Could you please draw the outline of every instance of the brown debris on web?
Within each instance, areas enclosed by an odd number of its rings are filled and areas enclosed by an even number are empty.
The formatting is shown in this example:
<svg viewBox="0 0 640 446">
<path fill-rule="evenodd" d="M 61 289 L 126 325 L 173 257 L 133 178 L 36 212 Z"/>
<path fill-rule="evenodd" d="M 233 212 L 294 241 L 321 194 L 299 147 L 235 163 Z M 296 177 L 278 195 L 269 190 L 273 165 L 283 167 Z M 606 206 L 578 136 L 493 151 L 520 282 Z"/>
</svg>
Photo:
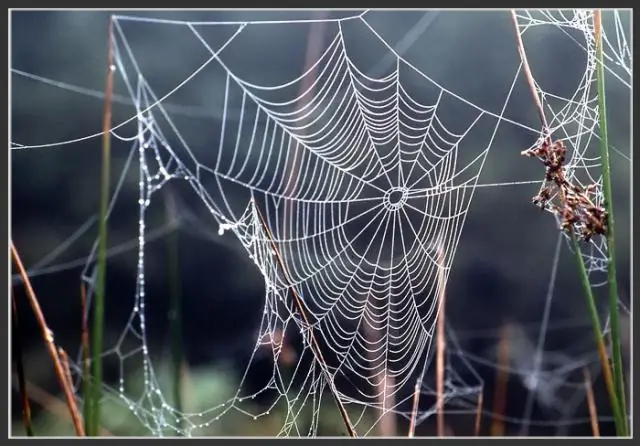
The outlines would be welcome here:
<svg viewBox="0 0 640 446">
<path fill-rule="evenodd" d="M 568 233 L 572 231 L 580 238 L 585 241 L 589 241 L 594 235 L 605 235 L 607 230 L 607 223 L 608 215 L 603 206 L 596 205 L 592 199 L 598 187 L 597 182 L 584 188 L 567 180 L 565 171 L 566 147 L 562 140 L 552 142 L 550 138 L 545 138 L 539 146 L 521 152 L 525 156 L 538 158 L 544 165 L 546 169 L 544 182 L 541 190 L 532 200 L 534 204 L 544 210 L 548 210 L 560 217 L 562 230 Z"/>
</svg>

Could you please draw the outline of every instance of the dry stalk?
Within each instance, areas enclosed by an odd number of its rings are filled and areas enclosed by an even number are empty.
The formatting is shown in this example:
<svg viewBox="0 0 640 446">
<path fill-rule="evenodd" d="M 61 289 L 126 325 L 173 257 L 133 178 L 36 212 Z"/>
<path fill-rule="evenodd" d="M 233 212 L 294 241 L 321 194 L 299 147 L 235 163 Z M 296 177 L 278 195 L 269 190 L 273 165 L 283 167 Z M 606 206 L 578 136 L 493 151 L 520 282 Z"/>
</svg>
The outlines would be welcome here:
<svg viewBox="0 0 640 446">
<path fill-rule="evenodd" d="M 16 331 L 18 338 L 18 347 L 16 363 L 18 384 L 18 388 L 22 404 L 22 410 L 23 422 L 27 436 L 33 436 L 31 413 L 28 391 L 27 391 L 24 365 L 22 344 L 23 340 L 22 335 L 18 321 L 18 313 L 15 298 L 12 294 L 13 326 Z"/>
<path fill-rule="evenodd" d="M 58 347 L 58 354 L 60 358 L 61 364 L 62 364 L 66 379 L 69 386 L 73 387 L 73 382 L 68 357 L 65 351 L 62 347 Z"/>
<path fill-rule="evenodd" d="M 26 388 L 28 389 L 29 397 L 31 401 L 44 409 L 51 414 L 60 418 L 64 418 L 68 408 L 68 406 L 58 398 L 52 395 L 48 392 L 32 382 L 26 382 Z M 113 436 L 114 434 L 104 428 L 100 428 L 100 432 L 101 436 Z"/>
<path fill-rule="evenodd" d="M 327 381 L 328 386 L 335 400 L 348 432 L 351 437 L 357 437 L 357 434 L 350 420 L 348 413 L 343 405 L 326 364 L 319 344 L 314 334 L 313 329 L 302 302 L 297 292 L 293 286 L 287 269 L 281 256 L 272 234 L 257 204 L 254 201 L 254 207 L 271 245 L 275 257 L 282 271 L 293 297 L 294 304 L 304 323 L 307 328 L 311 347 L 315 357 Z"/>
<path fill-rule="evenodd" d="M 86 286 L 81 282 L 80 286 L 81 306 L 81 312 L 82 316 L 81 323 L 81 337 L 82 359 L 82 378 L 83 396 L 85 399 L 85 423 L 86 423 L 89 407 L 88 401 L 87 400 L 91 398 L 90 391 L 91 368 L 90 357 L 90 336 L 88 320 L 88 314 L 86 290 Z"/>
<path fill-rule="evenodd" d="M 583 370 L 584 374 L 584 381 L 587 399 L 592 430 L 594 437 L 600 437 L 599 425 L 598 421 L 596 405 L 592 385 L 590 374 L 588 368 L 585 366 Z"/>
<path fill-rule="evenodd" d="M 493 411 L 495 417 L 491 426 L 491 435 L 495 437 L 501 437 L 505 435 L 504 415 L 506 407 L 507 388 L 509 373 L 508 369 L 509 361 L 509 335 L 511 327 L 508 325 L 504 325 L 502 330 L 501 337 L 498 349 L 498 367 L 496 379 L 496 386 L 494 396 L 494 404 Z"/>
<path fill-rule="evenodd" d="M 476 437 L 480 435 L 481 427 L 482 416 L 483 406 L 483 401 L 484 389 L 479 393 L 478 397 L 476 414 L 475 423 L 475 435 Z"/>
<path fill-rule="evenodd" d="M 511 10 L 511 16 L 516 32 L 517 47 L 520 56 L 527 81 L 539 115 L 540 120 L 543 126 L 543 135 L 545 139 L 548 139 L 550 130 L 547 123 L 542 104 L 536 90 L 535 83 L 524 47 L 522 37 L 519 32 L 517 18 L 515 10 Z"/>
<path fill-rule="evenodd" d="M 408 436 L 409 438 L 413 438 L 415 433 L 416 424 L 419 406 L 420 393 L 421 387 L 421 379 L 418 379 L 414 389 L 412 411 L 410 422 Z"/>
<path fill-rule="evenodd" d="M 437 340 L 436 365 L 437 381 L 436 385 L 437 401 L 437 433 L 439 437 L 445 436 L 444 408 L 444 386 L 445 364 L 446 332 L 445 334 L 445 281 L 443 263 L 444 265 L 444 255 L 441 243 L 438 247 L 437 257 L 438 267 L 438 285 L 440 306 L 437 323 Z"/>
<path fill-rule="evenodd" d="M 28 299 L 40 327 L 43 339 L 54 364 L 54 369 L 60 385 L 64 393 L 77 436 L 85 436 L 84 429 L 73 392 L 66 375 L 55 345 L 53 332 L 48 327 L 27 273 L 16 248 L 13 242 L 11 242 L 11 252 L 15 263 L 18 269 L 23 281 Z"/>
</svg>

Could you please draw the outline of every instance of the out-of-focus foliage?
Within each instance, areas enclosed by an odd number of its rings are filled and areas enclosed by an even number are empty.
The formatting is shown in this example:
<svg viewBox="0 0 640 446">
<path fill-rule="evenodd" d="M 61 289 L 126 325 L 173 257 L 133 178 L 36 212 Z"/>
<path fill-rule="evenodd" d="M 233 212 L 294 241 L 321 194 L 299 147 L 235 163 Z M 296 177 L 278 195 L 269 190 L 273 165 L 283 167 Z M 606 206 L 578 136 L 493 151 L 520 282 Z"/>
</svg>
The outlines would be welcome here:
<svg viewBox="0 0 640 446">
<path fill-rule="evenodd" d="M 183 407 L 185 412 L 197 413 L 228 400 L 236 391 L 238 384 L 233 374 L 223 368 L 202 368 L 193 370 L 185 369 L 182 380 L 184 398 Z M 226 413 L 223 421 L 212 422 L 209 426 L 192 430 L 192 436 L 216 437 L 223 436 L 256 436 L 271 437 L 282 435 L 281 429 L 287 419 L 287 407 L 282 398 L 272 409 L 255 420 L 249 415 L 233 409 Z M 126 403 L 113 392 L 109 392 L 103 398 L 101 414 L 103 436 L 151 436 L 149 429 L 143 425 L 137 417 L 132 414 Z M 37 413 L 33 420 L 36 436 L 43 437 L 76 436 L 63 400 L 55 400 L 55 406 L 50 405 Z M 318 420 L 317 436 L 344 436 L 345 432 L 343 421 L 333 402 L 331 396 L 327 394 L 323 399 Z M 311 405 L 307 405 L 295 417 L 298 429 L 292 429 L 291 436 L 304 435 L 308 432 L 313 415 Z M 156 367 L 157 377 L 165 395 L 171 394 L 165 391 L 171 387 L 170 365 L 168 361 L 160 364 Z M 131 389 L 140 389 L 144 381 L 142 372 L 138 372 L 128 380 L 128 394 L 132 394 Z M 12 436 L 25 436 L 21 419 L 14 419 L 12 426 Z M 363 433 L 372 427 L 374 420 L 369 414 L 365 414 L 359 425 Z M 256 413 L 265 413 L 265 407 L 243 405 L 243 409 Z M 166 429 L 163 435 L 174 436 L 177 434 Z M 360 411 L 351 415 L 355 418 L 360 416 Z M 169 405 L 173 406 L 173 401 L 166 401 Z"/>
</svg>

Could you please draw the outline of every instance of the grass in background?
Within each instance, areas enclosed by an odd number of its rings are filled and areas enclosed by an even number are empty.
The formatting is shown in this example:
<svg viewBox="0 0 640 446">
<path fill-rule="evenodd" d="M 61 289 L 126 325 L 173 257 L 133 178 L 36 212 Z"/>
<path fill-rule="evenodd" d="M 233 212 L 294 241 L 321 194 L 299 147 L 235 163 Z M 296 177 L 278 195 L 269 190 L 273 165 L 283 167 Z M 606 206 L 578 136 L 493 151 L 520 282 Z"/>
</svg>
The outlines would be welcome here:
<svg viewBox="0 0 640 446">
<path fill-rule="evenodd" d="M 108 210 L 110 194 L 111 123 L 113 86 L 115 69 L 114 62 L 114 20 L 111 16 L 109 20 L 107 74 L 105 92 L 105 103 L 103 120 L 102 153 L 101 186 L 99 224 L 99 234 L 97 260 L 97 274 L 93 315 L 93 322 L 92 333 L 93 337 L 92 348 L 92 362 L 91 391 L 85 402 L 87 406 L 85 413 L 86 432 L 90 436 L 97 436 L 100 423 L 100 402 L 102 394 L 102 358 L 104 326 L 104 305 L 106 289 L 106 264 L 107 258 Z"/>
<path fill-rule="evenodd" d="M 165 199 L 165 216 L 167 224 L 173 228 L 167 239 L 168 264 L 168 273 L 170 300 L 169 314 L 172 373 L 172 400 L 175 410 L 179 413 L 183 413 L 182 374 L 184 359 L 182 329 L 181 283 L 180 276 L 179 247 L 179 234 L 176 222 L 178 217 L 175 206 L 175 202 L 172 190 L 168 189 Z M 183 420 L 178 419 L 178 429 L 183 430 Z"/>
</svg>

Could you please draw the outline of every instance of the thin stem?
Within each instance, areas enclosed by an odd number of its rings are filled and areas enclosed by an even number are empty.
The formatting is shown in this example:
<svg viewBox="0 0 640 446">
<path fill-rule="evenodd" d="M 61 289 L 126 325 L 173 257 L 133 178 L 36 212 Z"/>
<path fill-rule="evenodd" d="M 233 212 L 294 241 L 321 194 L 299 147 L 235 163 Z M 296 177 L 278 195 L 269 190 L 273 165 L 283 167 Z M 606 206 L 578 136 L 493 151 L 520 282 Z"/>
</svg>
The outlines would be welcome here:
<svg viewBox="0 0 640 446">
<path fill-rule="evenodd" d="M 609 289 L 609 298 L 614 382 L 617 395 L 624 419 L 624 436 L 628 430 L 627 425 L 624 378 L 623 372 L 622 349 L 618 301 L 618 293 L 615 250 L 615 236 L 614 211 L 612 195 L 611 169 L 609 155 L 609 150 L 607 118 L 604 65 L 602 37 L 602 23 L 601 10 L 594 10 L 594 29 L 596 48 L 596 67 L 598 98 L 600 146 L 601 152 L 604 202 L 603 206 L 608 212 L 606 234 L 608 259 L 607 266 Z"/>
<path fill-rule="evenodd" d="M 41 333 L 49 354 L 53 362 L 56 375 L 60 385 L 64 393 L 72 420 L 78 436 L 83 436 L 85 434 L 82 421 L 78 410 L 73 392 L 66 375 L 55 345 L 53 332 L 49 329 L 25 268 L 22 262 L 17 250 L 11 241 L 11 250 L 12 256 L 24 283 L 27 297 L 37 320 Z"/>
<path fill-rule="evenodd" d="M 91 404 L 87 403 L 91 400 L 91 388 L 90 384 L 91 380 L 90 338 L 88 320 L 88 312 L 86 292 L 86 286 L 82 282 L 80 286 L 82 321 L 81 345 L 82 353 L 82 389 L 84 400 L 83 410 L 85 426 L 85 431 L 90 432 Z"/>
<path fill-rule="evenodd" d="M 583 370 L 584 376 L 584 381 L 586 394 L 593 435 L 595 437 L 600 437 L 600 434 L 598 421 L 596 405 L 592 386 L 590 374 L 588 368 L 585 367 Z"/>
<path fill-rule="evenodd" d="M 93 371 L 92 382 L 92 394 L 89 402 L 90 406 L 91 420 L 89 425 L 92 429 L 87 433 L 91 436 L 97 436 L 100 422 L 100 403 L 102 388 L 102 358 L 104 322 L 104 305 L 106 290 L 107 231 L 107 219 L 110 191 L 111 123 L 113 86 L 114 78 L 114 20 L 111 16 L 109 24 L 108 41 L 107 72 L 103 121 L 102 151 L 101 189 L 99 232 L 99 242 L 97 258 L 97 276 L 95 298 L 93 328 L 92 365 Z"/>
<path fill-rule="evenodd" d="M 604 337 L 602 333 L 600 321 L 595 301 L 578 241 L 574 231 L 571 231 L 571 238 L 573 250 L 579 267 L 581 281 L 586 298 L 588 310 L 594 332 L 594 335 L 603 372 L 603 376 L 610 399 L 617 432 L 621 436 L 624 428 L 624 421 L 615 389 L 610 363 L 604 342 Z"/>
<path fill-rule="evenodd" d="M 475 435 L 476 437 L 480 435 L 481 428 L 482 414 L 483 409 L 484 387 L 480 393 L 479 393 L 478 397 L 476 413 L 475 424 Z"/>
<path fill-rule="evenodd" d="M 67 410 L 67 405 L 59 399 L 32 382 L 25 383 L 29 393 L 29 398 L 35 403 L 51 414 L 58 418 L 64 417 Z M 100 429 L 101 436 L 114 436 L 114 434 L 103 428 Z"/>
<path fill-rule="evenodd" d="M 254 208 L 264 230 L 270 242 L 275 257 L 282 271 L 293 297 L 294 304 L 304 323 L 308 330 L 310 342 L 310 346 L 319 365 L 324 375 L 331 393 L 335 401 L 350 436 L 355 438 L 357 435 L 349 416 L 341 400 L 325 361 L 319 344 L 316 338 L 312 327 L 299 295 L 293 286 L 288 271 L 280 254 L 272 234 L 260 210 L 254 201 Z"/>
<path fill-rule="evenodd" d="M 169 265 L 169 276 L 170 308 L 169 313 L 172 370 L 172 385 L 173 403 L 177 412 L 182 413 L 183 409 L 182 381 L 183 353 L 182 326 L 182 311 L 180 290 L 181 290 L 179 262 L 179 234 L 176 227 L 169 235 L 167 242 Z M 174 198 L 170 190 L 165 199 L 166 219 L 169 224 L 173 224 L 176 214 Z M 178 429 L 182 431 L 182 420 L 178 420 Z"/>
<path fill-rule="evenodd" d="M 18 312 L 14 297 L 12 294 L 13 328 L 17 334 L 16 371 L 17 371 L 18 387 L 22 403 L 22 408 L 23 422 L 25 429 L 26 435 L 30 437 L 34 435 L 31 416 L 31 412 L 28 391 L 27 391 L 24 366 L 23 350 L 22 346 L 23 340 L 22 331 L 18 321 Z"/>
<path fill-rule="evenodd" d="M 73 386 L 73 382 L 70 368 L 68 356 L 63 348 L 59 347 L 58 349 L 58 353 L 64 372 L 66 378 L 69 386 L 71 387 Z"/>
<path fill-rule="evenodd" d="M 514 26 L 515 26 L 517 46 L 525 74 L 532 96 L 534 100 L 539 117 L 543 126 L 543 133 L 545 138 L 549 138 L 549 129 L 542 105 L 536 89 L 534 80 L 525 50 L 523 40 L 518 27 L 517 16 L 515 10 L 511 10 L 511 15 Z"/>
<path fill-rule="evenodd" d="M 493 406 L 493 411 L 495 418 L 491 426 L 491 435 L 495 437 L 501 437 L 505 435 L 505 428 L 504 417 L 508 386 L 509 370 L 508 372 L 509 352 L 509 334 L 511 330 L 511 325 L 505 325 L 502 330 L 498 348 L 498 367 L 497 372 Z"/>
<path fill-rule="evenodd" d="M 436 363 L 436 368 L 437 380 L 436 384 L 437 404 L 436 410 L 437 412 L 437 435 L 440 437 L 444 436 L 445 429 L 444 416 L 444 386 L 445 364 L 445 351 L 446 347 L 445 328 L 445 287 L 444 270 L 439 266 L 444 264 L 444 255 L 442 245 L 439 245 L 437 258 L 438 266 L 438 289 L 440 306 L 437 323 L 437 340 Z"/>
<path fill-rule="evenodd" d="M 421 387 L 421 379 L 419 378 L 416 383 L 414 390 L 413 398 L 412 413 L 411 415 L 408 435 L 409 439 L 414 437 L 416 425 L 419 406 L 420 393 Z"/>
</svg>

